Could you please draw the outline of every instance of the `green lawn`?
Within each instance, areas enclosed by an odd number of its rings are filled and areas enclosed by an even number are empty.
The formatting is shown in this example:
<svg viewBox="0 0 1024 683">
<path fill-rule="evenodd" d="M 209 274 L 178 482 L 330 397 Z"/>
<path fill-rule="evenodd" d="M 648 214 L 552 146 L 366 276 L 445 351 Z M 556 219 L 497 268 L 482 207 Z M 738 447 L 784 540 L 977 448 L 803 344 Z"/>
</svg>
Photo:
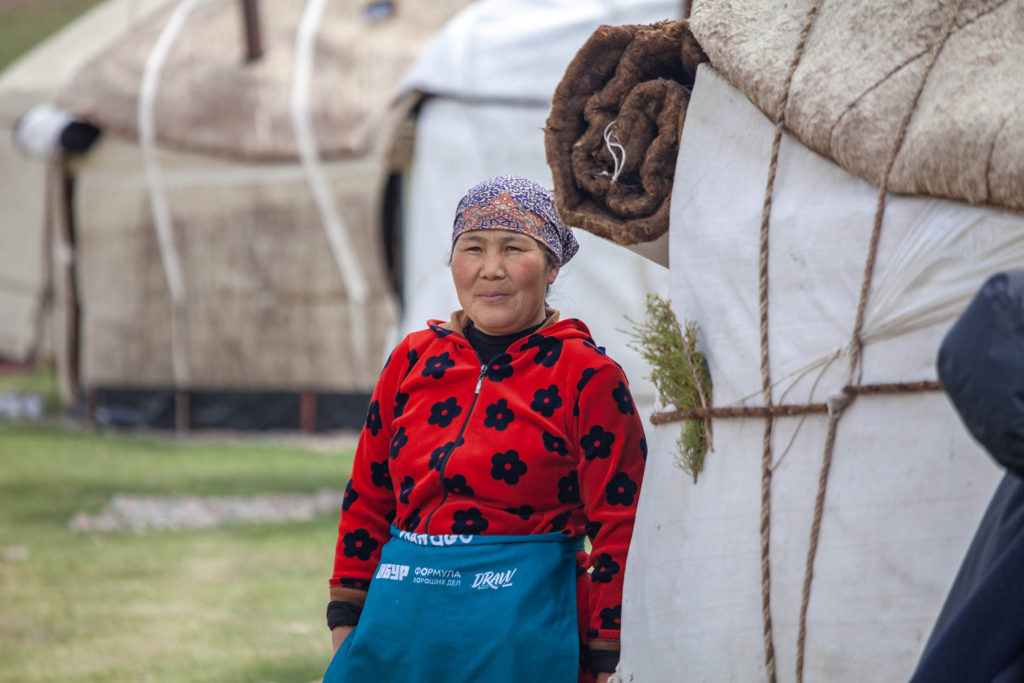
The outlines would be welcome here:
<svg viewBox="0 0 1024 683">
<path fill-rule="evenodd" d="M 343 487 L 351 464 L 351 452 L 320 452 L 259 442 L 228 444 L 191 443 L 179 440 L 116 436 L 50 428 L 0 426 L 0 600 L 4 614 L 0 622 L 0 681 L 238 681 L 306 682 L 318 679 L 329 659 L 329 636 L 323 619 L 337 518 L 333 513 L 310 522 L 233 526 L 195 532 L 73 534 L 67 523 L 78 512 L 98 513 L 113 493 L 234 495 L 305 492 Z"/>
<path fill-rule="evenodd" d="M 33 394 L 39 396 L 43 399 L 46 412 L 55 413 L 61 411 L 62 405 L 60 397 L 57 373 L 53 368 L 41 366 L 35 369 L 27 371 L 0 371 L 0 395 L 11 393 L 22 397 Z"/>
<path fill-rule="evenodd" d="M 97 4 L 99 0 L 46 0 L 35 3 L 21 2 L 11 3 L 10 8 L 0 1 L 0 71 L 22 54 L 90 7 Z"/>
</svg>

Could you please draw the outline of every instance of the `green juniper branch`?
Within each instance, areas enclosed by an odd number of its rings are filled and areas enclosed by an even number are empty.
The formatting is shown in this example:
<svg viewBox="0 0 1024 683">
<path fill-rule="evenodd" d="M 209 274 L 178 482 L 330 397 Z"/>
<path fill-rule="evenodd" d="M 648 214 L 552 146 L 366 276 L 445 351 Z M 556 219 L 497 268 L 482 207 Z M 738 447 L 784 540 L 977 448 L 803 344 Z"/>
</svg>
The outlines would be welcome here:
<svg viewBox="0 0 1024 683">
<path fill-rule="evenodd" d="M 646 306 L 647 318 L 642 324 L 627 318 L 634 328 L 629 334 L 635 341 L 629 346 L 638 351 L 651 368 L 650 379 L 654 384 L 662 404 L 681 410 L 710 406 L 712 384 L 706 357 L 696 348 L 699 329 L 696 323 L 687 321 L 683 330 L 668 301 L 654 294 L 648 294 Z M 678 454 L 676 465 L 692 475 L 695 482 L 702 469 L 705 455 L 711 446 L 711 429 L 710 418 L 685 420 L 677 442 Z"/>
</svg>

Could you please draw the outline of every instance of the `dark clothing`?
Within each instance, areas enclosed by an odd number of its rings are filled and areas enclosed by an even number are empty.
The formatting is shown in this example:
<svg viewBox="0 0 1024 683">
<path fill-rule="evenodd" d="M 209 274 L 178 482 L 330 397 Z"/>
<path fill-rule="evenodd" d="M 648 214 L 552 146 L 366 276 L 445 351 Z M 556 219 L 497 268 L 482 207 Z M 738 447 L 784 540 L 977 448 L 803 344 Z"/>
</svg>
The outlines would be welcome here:
<svg viewBox="0 0 1024 683">
<path fill-rule="evenodd" d="M 938 361 L 940 378 L 968 429 L 1008 471 L 993 496 L 945 602 L 913 678 L 913 683 L 954 682 L 959 683 L 1024 681 L 1024 478 L 1024 418 L 1024 270 L 996 275 L 987 282 L 944 339 Z"/>
<path fill-rule="evenodd" d="M 498 356 L 506 352 L 508 348 L 512 343 L 537 331 L 544 324 L 542 323 L 513 334 L 496 336 L 487 334 L 479 330 L 470 322 L 465 331 L 465 337 L 476 352 L 481 363 L 487 363 Z"/>
</svg>

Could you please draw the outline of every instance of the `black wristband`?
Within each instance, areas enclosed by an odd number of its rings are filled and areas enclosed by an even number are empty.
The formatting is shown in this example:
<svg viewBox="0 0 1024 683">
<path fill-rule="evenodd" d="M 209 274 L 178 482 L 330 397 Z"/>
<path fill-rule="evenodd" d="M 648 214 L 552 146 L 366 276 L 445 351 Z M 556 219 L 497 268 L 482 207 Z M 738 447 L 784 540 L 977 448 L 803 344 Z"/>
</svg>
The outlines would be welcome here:
<svg viewBox="0 0 1024 683">
<path fill-rule="evenodd" d="M 330 630 L 338 626 L 353 626 L 357 625 L 362 611 L 362 606 L 352 602 L 344 601 L 330 601 L 327 607 L 327 623 Z"/>
<path fill-rule="evenodd" d="M 619 662 L 620 654 L 620 650 L 599 650 L 586 648 L 584 655 L 584 666 L 591 671 L 595 673 L 610 673 L 615 671 Z"/>
</svg>

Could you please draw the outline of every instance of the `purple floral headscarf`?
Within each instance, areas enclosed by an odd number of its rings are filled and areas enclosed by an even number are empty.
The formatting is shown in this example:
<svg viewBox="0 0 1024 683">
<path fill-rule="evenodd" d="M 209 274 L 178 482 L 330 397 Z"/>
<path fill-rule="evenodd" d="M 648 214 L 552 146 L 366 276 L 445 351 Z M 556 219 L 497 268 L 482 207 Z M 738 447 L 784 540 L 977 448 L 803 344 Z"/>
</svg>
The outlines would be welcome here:
<svg viewBox="0 0 1024 683">
<path fill-rule="evenodd" d="M 554 254 L 560 265 L 567 263 L 578 250 L 579 246 L 571 230 L 560 219 L 556 210 L 553 194 L 538 184 L 524 177 L 506 175 L 493 177 L 472 187 L 462 199 L 457 208 L 452 235 L 453 246 L 460 233 L 471 230 L 500 229 L 522 233 L 531 237 L 548 247 Z"/>
</svg>

